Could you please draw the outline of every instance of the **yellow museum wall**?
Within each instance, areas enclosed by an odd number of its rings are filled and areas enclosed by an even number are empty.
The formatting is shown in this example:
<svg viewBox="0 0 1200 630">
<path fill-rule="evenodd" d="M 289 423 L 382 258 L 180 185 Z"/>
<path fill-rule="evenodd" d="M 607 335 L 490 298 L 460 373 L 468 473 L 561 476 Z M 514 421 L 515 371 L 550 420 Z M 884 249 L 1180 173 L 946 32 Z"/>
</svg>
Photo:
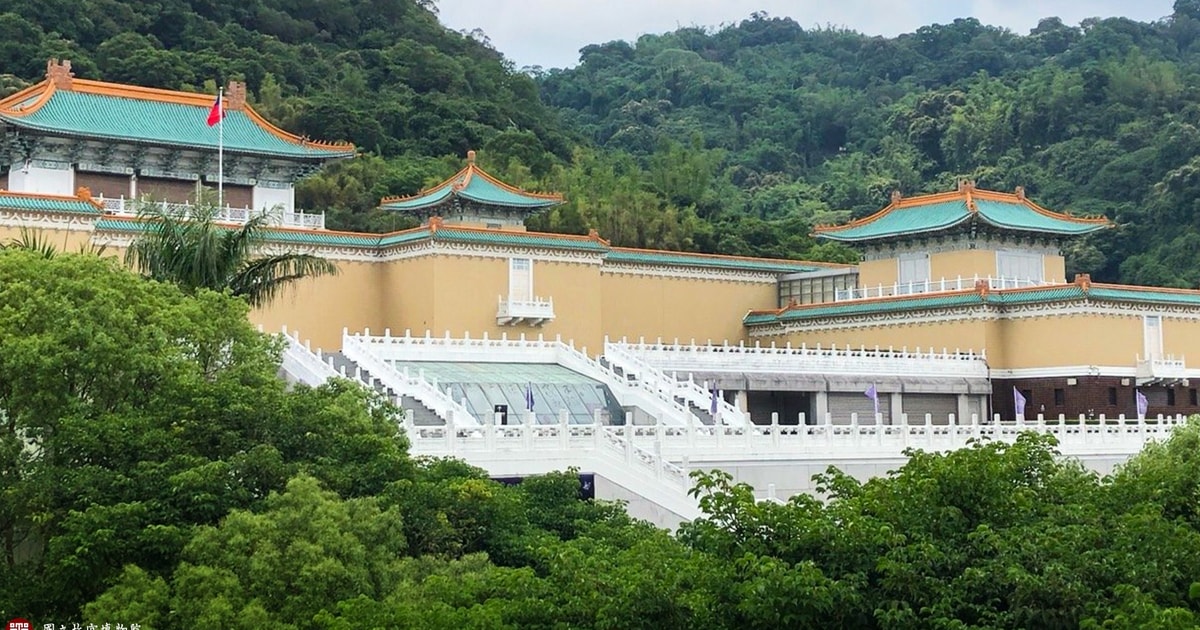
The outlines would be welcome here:
<svg viewBox="0 0 1200 630">
<path fill-rule="evenodd" d="M 1065 264 L 1065 258 L 1060 255 L 1043 255 L 1044 279 L 1047 281 L 1065 283 L 1074 280 L 1066 277 Z"/>
<path fill-rule="evenodd" d="M 985 278 L 995 276 L 997 272 L 996 252 L 992 250 L 960 250 L 935 253 L 930 256 L 930 280 L 935 282 L 943 279 L 948 280 L 955 280 L 959 278 L 969 279 L 977 276 Z"/>
<path fill-rule="evenodd" d="M 776 283 L 760 283 L 675 277 L 664 277 L 623 273 L 600 273 L 600 286 L 603 299 L 601 310 L 603 334 L 612 339 L 627 338 L 633 342 L 643 337 L 652 341 L 660 337 L 667 341 L 707 343 L 735 342 L 747 339 L 742 320 L 748 310 L 776 308 L 777 290 Z"/>
<path fill-rule="evenodd" d="M 265 332 L 278 332 L 284 324 L 289 330 L 298 331 L 303 339 L 311 340 L 313 347 L 331 350 L 340 348 L 343 327 L 355 332 L 369 327 L 373 330 L 382 330 L 383 324 L 379 290 L 381 267 L 370 262 L 342 261 L 334 260 L 339 270 L 338 275 L 306 279 L 287 289 L 275 300 L 265 307 L 253 310 L 250 316 L 251 322 L 262 326 Z"/>
<path fill-rule="evenodd" d="M 989 355 L 989 365 L 994 369 L 1036 368 L 1069 365 L 1088 365 L 1134 367 L 1137 355 L 1142 354 L 1144 338 L 1142 320 L 1139 316 L 1111 316 L 1087 314 L 1063 314 L 1050 317 L 1028 317 L 1002 320 L 1004 330 L 1002 343 L 1003 353 L 999 356 Z"/>
<path fill-rule="evenodd" d="M 26 229 L 31 235 L 44 240 L 60 252 L 77 252 L 89 245 L 91 241 L 92 234 L 91 223 L 72 226 L 77 229 L 52 228 L 40 227 Z M 22 228 L 18 226 L 0 226 L 0 247 L 22 237 Z"/>
<path fill-rule="evenodd" d="M 1163 317 L 1163 350 L 1165 354 L 1184 358 L 1190 367 L 1200 361 L 1200 320 Z M 1144 354 L 1143 350 L 1138 354 Z"/>
<path fill-rule="evenodd" d="M 382 312 L 381 331 L 389 328 L 392 335 L 403 336 L 406 331 L 415 336 L 423 336 L 427 330 L 432 333 L 436 324 L 435 311 L 435 290 L 438 280 L 438 257 L 433 255 L 377 263 L 382 267 L 380 278 L 381 285 L 376 289 L 380 293 Z"/>
<path fill-rule="evenodd" d="M 539 334 L 550 339 L 560 334 L 563 340 L 598 349 L 602 340 L 600 329 L 600 297 L 596 289 L 599 279 L 599 265 L 534 259 L 532 263 L 533 289 L 535 297 L 553 299 L 555 318 L 539 327 L 526 324 L 500 326 L 496 320 L 499 298 L 509 294 L 509 262 L 507 258 L 492 258 L 445 255 L 431 256 L 391 262 L 386 300 L 387 324 L 396 336 L 408 329 L 415 335 L 429 334 L 481 337 L 485 334 L 495 339 L 501 336 L 536 338 Z"/>
<path fill-rule="evenodd" d="M 887 258 L 889 259 L 864 261 L 859 263 L 859 287 L 889 286 L 894 285 L 898 280 L 898 264 L 896 258 Z"/>
</svg>

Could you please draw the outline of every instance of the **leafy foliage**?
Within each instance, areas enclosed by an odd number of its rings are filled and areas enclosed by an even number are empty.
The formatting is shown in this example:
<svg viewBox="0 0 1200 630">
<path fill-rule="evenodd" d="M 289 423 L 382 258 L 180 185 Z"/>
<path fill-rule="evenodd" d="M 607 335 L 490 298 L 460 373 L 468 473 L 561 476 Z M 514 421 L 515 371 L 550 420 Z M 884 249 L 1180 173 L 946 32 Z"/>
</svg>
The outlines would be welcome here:
<svg viewBox="0 0 1200 630">
<path fill-rule="evenodd" d="M 249 327 L 246 302 L 221 293 L 150 281 L 98 256 L 0 248 L 0 570 L 0 616 L 136 622 L 147 628 L 235 627 L 336 628 L 710 628 L 1066 628 L 1181 628 L 1194 626 L 1200 605 L 1199 417 L 1104 480 L 1057 455 L 1053 438 L 1023 435 L 1013 444 L 983 442 L 947 455 L 912 451 L 905 466 L 863 484 L 833 469 L 817 478 L 824 499 L 800 495 L 783 504 L 755 501 L 753 490 L 718 471 L 693 473 L 704 516 L 672 534 L 630 519 L 619 504 L 578 500 L 578 471 L 565 471 L 506 487 L 460 461 L 409 458 L 394 406 L 346 381 L 289 389 L 277 377 L 279 344 Z"/>
</svg>

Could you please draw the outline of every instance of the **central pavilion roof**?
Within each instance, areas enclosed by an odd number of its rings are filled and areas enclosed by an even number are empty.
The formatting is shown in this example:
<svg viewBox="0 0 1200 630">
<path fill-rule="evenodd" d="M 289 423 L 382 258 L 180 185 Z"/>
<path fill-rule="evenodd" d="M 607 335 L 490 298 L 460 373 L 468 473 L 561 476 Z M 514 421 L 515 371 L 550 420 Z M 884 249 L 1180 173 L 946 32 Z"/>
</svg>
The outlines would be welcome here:
<svg viewBox="0 0 1200 630">
<path fill-rule="evenodd" d="M 208 113 L 217 95 L 191 93 L 78 79 L 71 75 L 69 62 L 52 60 L 48 63 L 47 79 L 0 101 L 0 121 L 11 126 L 60 136 L 123 141 L 171 147 L 217 149 L 222 134 L 224 150 L 233 153 L 298 158 L 330 159 L 354 156 L 356 148 L 352 144 L 316 142 L 286 132 L 269 123 L 244 102 L 244 84 L 233 84 L 225 97 L 225 116 L 221 129 L 207 124 Z"/>
<path fill-rule="evenodd" d="M 869 242 L 946 231 L 965 225 L 982 225 L 1009 231 L 1043 234 L 1053 236 L 1070 236 L 1087 234 L 1110 226 L 1110 222 L 1103 218 L 1081 218 L 1044 209 L 1026 198 L 1021 187 L 1014 194 L 976 189 L 972 182 L 963 182 L 956 191 L 904 198 L 894 193 L 891 204 L 873 215 L 839 226 L 818 226 L 814 231 L 814 236 L 845 242 Z"/>
<path fill-rule="evenodd" d="M 381 202 L 381 209 L 419 213 L 448 204 L 459 198 L 478 203 L 507 208 L 532 211 L 560 204 L 563 200 L 562 195 L 527 192 L 503 182 L 488 174 L 475 164 L 474 151 L 469 151 L 467 166 L 448 179 L 432 187 L 413 195 L 384 198 Z"/>
</svg>

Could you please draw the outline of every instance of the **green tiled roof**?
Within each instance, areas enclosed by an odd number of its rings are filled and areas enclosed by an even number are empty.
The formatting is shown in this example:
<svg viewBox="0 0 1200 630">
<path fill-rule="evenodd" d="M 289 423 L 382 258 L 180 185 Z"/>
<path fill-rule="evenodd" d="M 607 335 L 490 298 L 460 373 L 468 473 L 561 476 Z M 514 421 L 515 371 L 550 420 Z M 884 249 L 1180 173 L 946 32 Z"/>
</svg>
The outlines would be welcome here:
<svg viewBox="0 0 1200 630">
<path fill-rule="evenodd" d="M 675 252 L 613 249 L 605 257 L 606 261 L 615 262 L 732 269 L 778 273 L 792 273 L 822 270 L 828 268 L 799 261 L 754 259 L 697 255 Z"/>
<path fill-rule="evenodd" d="M 1019 232 L 1033 232 L 1064 236 L 1085 234 L 1108 227 L 1106 222 L 1074 219 L 1068 216 L 1044 211 L 1016 195 L 980 191 L 980 194 L 971 198 L 972 209 L 966 193 L 948 199 L 946 195 L 934 195 L 929 203 L 922 203 L 919 198 L 906 200 L 899 205 L 890 206 L 877 214 L 845 227 L 818 228 L 815 235 L 826 239 L 849 242 L 860 242 L 940 231 L 959 225 L 973 222 Z"/>
<path fill-rule="evenodd" d="M 14 194 L 4 191 L 0 191 L 0 207 L 9 209 L 46 212 L 91 215 L 98 215 L 102 212 L 97 206 L 82 199 L 65 197 L 58 197 Z"/>
<path fill-rule="evenodd" d="M 992 291 L 985 298 L 975 291 L 921 295 L 898 299 L 866 300 L 838 302 L 814 306 L 795 307 L 777 312 L 749 313 L 743 320 L 744 326 L 749 326 L 797 321 L 834 316 L 849 316 L 974 305 L 991 305 L 999 307 L 1027 304 L 1071 301 L 1085 299 L 1093 301 L 1113 301 L 1200 306 L 1200 291 L 1189 292 L 1160 290 L 1150 287 L 1107 285 L 1091 285 L 1086 291 L 1081 285 L 1069 284 L 1030 289 L 1019 289 Z"/>
<path fill-rule="evenodd" d="M 404 211 L 415 211 L 438 207 L 457 197 L 480 203 L 502 207 L 533 210 L 561 204 L 561 198 L 551 195 L 528 193 L 502 183 L 478 168 L 474 163 L 470 162 L 467 167 L 440 184 L 411 197 L 384 199 L 380 207 L 385 210 Z"/>
<path fill-rule="evenodd" d="M 1088 223 L 1066 220 L 1038 212 L 1023 203 L 1008 203 L 994 200 L 980 199 L 975 202 L 980 218 L 993 225 L 1017 230 L 1043 232 L 1054 234 L 1085 234 L 1108 227 L 1101 223 Z"/>
<path fill-rule="evenodd" d="M 207 126 L 207 117 L 211 102 L 207 105 L 129 97 L 87 92 L 86 82 L 81 82 L 79 91 L 55 90 L 47 102 L 30 113 L 23 114 L 13 107 L 0 111 L 0 119 L 15 127 L 77 137 L 110 139 L 178 147 L 218 149 L 219 135 L 223 134 L 224 150 L 234 153 L 301 158 L 325 159 L 353 156 L 354 148 L 348 145 L 323 145 L 285 138 L 267 129 L 246 111 L 228 110 L 221 128 Z"/>
<path fill-rule="evenodd" d="M 874 220 L 841 230 L 826 232 L 818 232 L 818 236 L 838 241 L 859 241 L 901 235 L 929 232 L 948 228 L 968 220 L 972 215 L 963 200 L 894 209 Z"/>
<path fill-rule="evenodd" d="M 1187 292 L 1159 291 L 1146 287 L 1120 287 L 1103 285 L 1101 286 L 1092 286 L 1088 293 L 1089 297 L 1100 300 L 1138 302 L 1163 304 L 1200 305 L 1200 292 Z"/>
</svg>

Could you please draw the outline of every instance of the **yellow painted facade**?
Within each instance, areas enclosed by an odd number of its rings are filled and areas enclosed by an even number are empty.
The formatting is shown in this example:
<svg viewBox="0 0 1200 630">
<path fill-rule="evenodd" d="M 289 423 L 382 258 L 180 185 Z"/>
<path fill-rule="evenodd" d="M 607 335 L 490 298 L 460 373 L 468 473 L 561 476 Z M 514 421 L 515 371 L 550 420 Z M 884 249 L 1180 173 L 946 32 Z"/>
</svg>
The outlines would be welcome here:
<svg viewBox="0 0 1200 630">
<path fill-rule="evenodd" d="M 268 332 L 278 332 L 284 326 L 293 331 L 298 331 L 316 347 L 332 350 L 340 347 L 343 326 L 355 332 L 365 329 L 382 330 L 386 324 L 384 317 L 383 267 L 369 262 L 337 261 L 339 274 L 305 280 L 284 291 L 280 297 L 267 306 L 253 311 L 250 319 Z"/>
<path fill-rule="evenodd" d="M 990 369 L 1014 370 L 1071 366 L 1135 367 L 1138 359 L 1146 357 L 1144 315 L 1136 312 L 1124 314 L 1073 312 L 1065 306 L 1062 313 L 1048 312 L 1041 316 L 1011 316 L 999 311 L 983 318 L 962 314 L 956 318 L 948 315 L 940 321 L 921 318 L 849 327 L 813 325 L 796 331 L 755 337 L 756 342 L 827 347 L 831 345 L 891 349 L 986 352 Z M 1200 352 L 1200 319 L 1163 316 L 1163 356 L 1182 357 Z"/>
<path fill-rule="evenodd" d="M 859 287 L 865 287 L 892 286 L 897 282 L 898 276 L 897 260 L 893 258 L 863 261 L 859 263 Z"/>
<path fill-rule="evenodd" d="M 656 340 L 704 343 L 736 342 L 747 339 L 742 320 L 748 310 L 770 308 L 775 305 L 777 288 L 774 283 L 746 282 L 656 276 L 601 272 L 600 288 L 603 298 L 602 307 L 603 333 L 612 339 L 626 338 L 633 342 L 643 337 L 648 341 Z"/>
<path fill-rule="evenodd" d="M 999 277 L 998 260 L 998 252 L 994 249 L 964 249 L 960 250 L 933 253 L 929 257 L 929 278 L 931 283 L 939 283 L 944 280 L 948 282 L 976 278 Z M 859 264 L 859 286 L 865 288 L 880 287 L 889 287 L 899 282 L 899 258 L 892 257 L 866 261 Z M 1064 256 L 1047 254 L 1042 256 L 1043 266 L 1043 277 L 1046 281 L 1067 282 Z"/>
</svg>

